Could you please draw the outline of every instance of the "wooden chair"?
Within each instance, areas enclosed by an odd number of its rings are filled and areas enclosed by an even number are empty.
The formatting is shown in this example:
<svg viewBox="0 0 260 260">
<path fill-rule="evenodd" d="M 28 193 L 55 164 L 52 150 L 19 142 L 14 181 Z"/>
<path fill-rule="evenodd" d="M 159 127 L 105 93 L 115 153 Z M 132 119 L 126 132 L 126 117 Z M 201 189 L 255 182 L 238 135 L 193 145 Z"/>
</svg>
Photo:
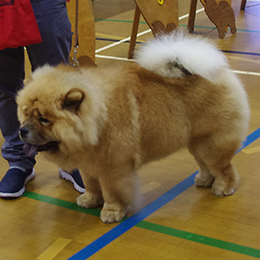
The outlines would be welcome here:
<svg viewBox="0 0 260 260">
<path fill-rule="evenodd" d="M 135 0 L 136 6 L 131 36 L 129 49 L 128 58 L 133 58 L 133 56 L 136 40 L 138 29 L 140 19 L 140 15 L 142 15 L 155 36 L 161 32 L 169 32 L 175 29 L 178 25 L 178 0 L 166 0 L 164 3 L 164 0 L 153 1 L 147 0 Z"/>
<path fill-rule="evenodd" d="M 236 33 L 235 18 L 234 12 L 231 6 L 231 0 L 200 0 L 203 5 L 204 5 L 206 14 L 209 18 L 216 26 L 219 34 L 219 38 L 224 38 L 228 27 L 230 27 L 232 35 Z M 197 0 L 191 0 L 190 11 L 188 26 L 189 32 L 193 32 L 194 28 L 195 17 L 196 11 Z M 244 1 L 246 0 L 241 0 Z"/>
</svg>

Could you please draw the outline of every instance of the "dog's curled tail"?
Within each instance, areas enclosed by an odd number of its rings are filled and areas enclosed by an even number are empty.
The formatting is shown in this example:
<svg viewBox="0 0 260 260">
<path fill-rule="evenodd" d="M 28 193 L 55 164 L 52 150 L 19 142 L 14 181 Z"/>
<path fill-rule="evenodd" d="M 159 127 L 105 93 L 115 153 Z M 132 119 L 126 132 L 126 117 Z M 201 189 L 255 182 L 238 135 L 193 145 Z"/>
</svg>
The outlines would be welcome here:
<svg viewBox="0 0 260 260">
<path fill-rule="evenodd" d="M 175 30 L 170 34 L 157 36 L 156 38 L 145 43 L 136 54 L 136 60 L 139 65 L 144 68 L 166 77 L 176 78 L 179 77 L 184 77 L 193 74 L 199 75 L 209 80 L 214 81 L 225 68 L 230 68 L 227 59 L 224 54 L 204 37 L 200 36 L 195 36 L 179 30 Z"/>
</svg>

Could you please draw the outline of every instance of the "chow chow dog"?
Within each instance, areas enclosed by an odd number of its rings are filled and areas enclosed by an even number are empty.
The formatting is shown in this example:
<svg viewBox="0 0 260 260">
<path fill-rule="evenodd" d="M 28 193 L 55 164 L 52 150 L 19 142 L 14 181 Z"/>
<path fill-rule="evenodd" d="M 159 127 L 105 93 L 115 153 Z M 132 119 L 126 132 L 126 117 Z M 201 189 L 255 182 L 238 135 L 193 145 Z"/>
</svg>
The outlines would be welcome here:
<svg viewBox="0 0 260 260">
<path fill-rule="evenodd" d="M 158 36 L 141 47 L 134 62 L 103 68 L 96 67 L 77 70 L 69 66 L 61 65 L 54 67 L 46 65 L 33 72 L 31 81 L 17 94 L 18 116 L 21 124 L 20 137 L 25 143 L 25 152 L 29 155 L 41 150 L 49 159 L 68 171 L 77 167 L 80 171 L 87 191 L 77 198 L 77 204 L 82 207 L 91 208 L 103 205 L 101 213 L 101 220 L 106 223 L 118 222 L 128 213 L 138 194 L 138 169 L 146 163 L 163 158 L 186 146 L 199 165 L 200 170 L 195 179 L 196 186 L 210 187 L 214 195 L 232 195 L 240 177 L 230 161 L 246 136 L 250 114 L 246 93 L 241 82 L 230 68 L 226 58 L 217 48 L 204 38 L 187 34 L 177 30 L 170 34 Z"/>
</svg>

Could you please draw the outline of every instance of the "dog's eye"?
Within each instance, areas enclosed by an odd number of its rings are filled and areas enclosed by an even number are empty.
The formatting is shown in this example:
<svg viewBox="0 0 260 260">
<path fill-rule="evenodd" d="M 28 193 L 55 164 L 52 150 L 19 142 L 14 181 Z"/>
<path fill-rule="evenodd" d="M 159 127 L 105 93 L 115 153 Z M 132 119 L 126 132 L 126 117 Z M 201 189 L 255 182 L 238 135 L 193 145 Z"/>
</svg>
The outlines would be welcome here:
<svg viewBox="0 0 260 260">
<path fill-rule="evenodd" d="M 41 116 L 39 120 L 41 124 L 46 125 L 50 124 L 50 121 L 47 119 L 42 117 Z"/>
</svg>

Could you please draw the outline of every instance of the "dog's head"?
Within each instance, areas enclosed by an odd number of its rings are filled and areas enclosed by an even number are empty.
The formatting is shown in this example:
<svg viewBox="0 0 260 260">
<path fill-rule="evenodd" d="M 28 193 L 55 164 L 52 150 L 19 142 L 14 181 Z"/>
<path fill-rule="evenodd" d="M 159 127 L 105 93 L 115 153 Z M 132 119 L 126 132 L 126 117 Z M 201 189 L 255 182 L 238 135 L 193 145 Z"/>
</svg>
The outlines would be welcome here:
<svg viewBox="0 0 260 260">
<path fill-rule="evenodd" d="M 24 148 L 26 154 L 31 155 L 38 151 L 45 151 L 51 154 L 71 152 L 81 149 L 83 145 L 95 145 L 98 141 L 98 128 L 97 119 L 100 114 L 101 110 L 99 106 L 99 95 L 97 95 L 95 87 L 91 86 L 82 75 L 82 73 L 69 69 L 64 66 L 54 67 L 46 66 L 35 71 L 32 76 L 32 80 L 19 92 L 17 97 L 18 111 L 18 118 L 21 124 L 20 131 L 20 137 L 26 144 Z"/>
</svg>

